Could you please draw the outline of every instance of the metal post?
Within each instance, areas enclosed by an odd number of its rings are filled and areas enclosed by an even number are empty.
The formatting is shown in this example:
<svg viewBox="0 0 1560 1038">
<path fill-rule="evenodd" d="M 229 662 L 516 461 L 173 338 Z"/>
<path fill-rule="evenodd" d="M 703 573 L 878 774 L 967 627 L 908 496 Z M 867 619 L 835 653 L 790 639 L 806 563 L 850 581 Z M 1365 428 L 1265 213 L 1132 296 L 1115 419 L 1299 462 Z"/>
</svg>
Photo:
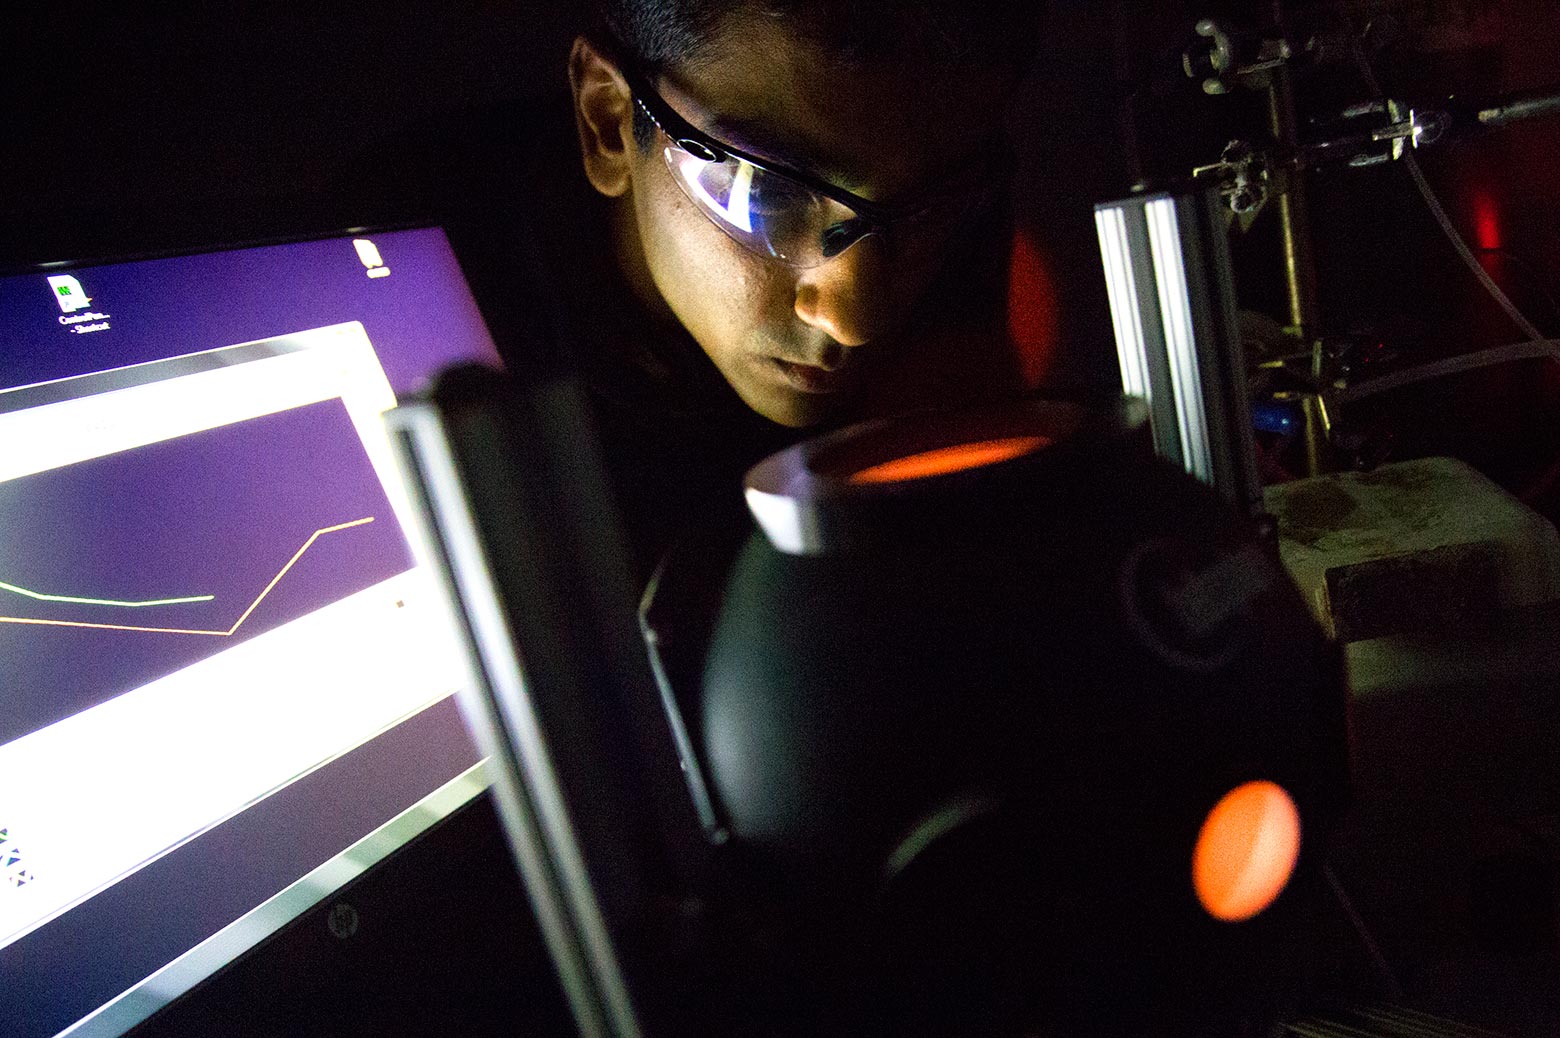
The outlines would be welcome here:
<svg viewBox="0 0 1560 1038">
<path fill-rule="evenodd" d="M 1312 380 L 1321 381 L 1323 360 L 1320 341 L 1315 268 L 1307 211 L 1306 189 L 1303 170 L 1296 169 L 1285 190 L 1277 198 L 1283 264 L 1290 326 L 1298 341 L 1308 344 L 1311 350 Z M 1267 93 L 1270 129 L 1276 144 L 1291 152 L 1299 145 L 1290 68 L 1282 64 L 1271 70 Z M 1326 470 L 1327 440 L 1327 420 L 1317 397 L 1307 396 L 1303 401 L 1307 473 L 1314 476 Z M 1273 0 L 1272 14 L 1281 31 L 1285 26 L 1282 0 Z"/>
</svg>

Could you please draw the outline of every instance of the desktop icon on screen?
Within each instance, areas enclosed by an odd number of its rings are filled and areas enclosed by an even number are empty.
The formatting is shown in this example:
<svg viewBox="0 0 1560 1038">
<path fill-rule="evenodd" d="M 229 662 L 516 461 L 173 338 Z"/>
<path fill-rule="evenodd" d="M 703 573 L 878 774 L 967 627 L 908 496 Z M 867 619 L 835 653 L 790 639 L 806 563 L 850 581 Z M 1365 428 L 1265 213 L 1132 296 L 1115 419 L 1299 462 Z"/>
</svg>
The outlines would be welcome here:
<svg viewBox="0 0 1560 1038">
<path fill-rule="evenodd" d="M 9 883 L 14 887 L 22 887 L 34 878 L 26 869 L 22 868 L 23 860 L 21 853 L 10 838 L 8 829 L 0 829 L 0 869 Z"/>
<path fill-rule="evenodd" d="M 55 298 L 64 314 L 88 307 L 91 301 L 77 278 L 72 275 L 48 275 L 47 280 L 55 294 Z"/>
<path fill-rule="evenodd" d="M 354 239 L 353 244 L 362 263 L 367 269 L 367 276 L 371 278 L 379 278 L 388 276 L 391 272 L 384 262 L 376 246 L 372 241 L 365 239 Z"/>
</svg>

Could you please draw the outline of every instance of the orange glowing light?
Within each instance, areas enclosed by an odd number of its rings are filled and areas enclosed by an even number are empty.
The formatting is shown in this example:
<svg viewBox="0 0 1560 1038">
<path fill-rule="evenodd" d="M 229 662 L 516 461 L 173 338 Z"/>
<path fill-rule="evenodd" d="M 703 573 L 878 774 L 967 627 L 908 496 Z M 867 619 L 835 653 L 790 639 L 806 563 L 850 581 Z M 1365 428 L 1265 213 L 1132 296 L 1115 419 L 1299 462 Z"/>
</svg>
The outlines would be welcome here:
<svg viewBox="0 0 1560 1038">
<path fill-rule="evenodd" d="M 1235 788 L 1217 803 L 1203 824 L 1193 854 L 1193 886 L 1201 904 L 1215 918 L 1230 922 L 1246 921 L 1266 909 L 1288 885 L 1298 857 L 1301 834 L 1299 812 L 1285 789 L 1270 781 L 1251 781 Z"/>
<path fill-rule="evenodd" d="M 1039 436 L 1021 436 L 967 443 L 925 451 L 878 464 L 853 473 L 848 480 L 853 483 L 877 484 L 921 479 L 984 466 L 1028 454 L 1046 445 L 1050 440 Z"/>
</svg>

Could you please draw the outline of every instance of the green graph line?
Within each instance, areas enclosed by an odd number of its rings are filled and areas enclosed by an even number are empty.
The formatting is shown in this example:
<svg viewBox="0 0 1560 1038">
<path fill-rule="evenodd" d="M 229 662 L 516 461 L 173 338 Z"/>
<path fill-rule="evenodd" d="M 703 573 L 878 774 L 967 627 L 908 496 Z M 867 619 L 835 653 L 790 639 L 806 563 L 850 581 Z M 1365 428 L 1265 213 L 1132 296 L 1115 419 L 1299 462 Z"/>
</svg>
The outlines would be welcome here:
<svg viewBox="0 0 1560 1038">
<path fill-rule="evenodd" d="M 195 596 L 139 601 L 126 601 L 45 594 L 0 581 L 0 590 L 12 592 L 36 600 L 45 602 L 137 608 L 213 601 L 215 596 L 211 595 Z"/>
<path fill-rule="evenodd" d="M 304 543 L 228 629 L 189 629 L 165 627 L 146 627 L 104 623 L 8 616 L 0 615 L 0 623 L 136 632 L 182 634 L 230 637 L 238 630 L 298 561 L 321 537 L 374 522 L 375 518 L 371 516 L 318 529 Z M 49 601 L 115 605 L 132 607 L 212 600 L 216 596 L 206 596 L 139 602 L 118 602 L 110 600 L 49 596 L 0 582 L 0 588 Z"/>
</svg>

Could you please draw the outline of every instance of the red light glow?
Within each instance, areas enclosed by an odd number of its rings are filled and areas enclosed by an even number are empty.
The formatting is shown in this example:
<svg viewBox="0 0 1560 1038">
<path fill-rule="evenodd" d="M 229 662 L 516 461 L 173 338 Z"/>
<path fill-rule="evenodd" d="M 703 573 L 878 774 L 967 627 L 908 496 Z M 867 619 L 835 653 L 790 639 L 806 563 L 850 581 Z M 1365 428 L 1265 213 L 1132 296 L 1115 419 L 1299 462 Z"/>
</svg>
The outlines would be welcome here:
<svg viewBox="0 0 1560 1038">
<path fill-rule="evenodd" d="M 1246 921 L 1266 909 L 1287 886 L 1298 858 L 1301 834 L 1299 812 L 1285 789 L 1270 781 L 1252 781 L 1235 788 L 1218 802 L 1204 821 L 1193 854 L 1193 886 L 1200 902 L 1212 917 L 1229 922 Z"/>
<path fill-rule="evenodd" d="M 859 484 L 877 484 L 906 481 L 942 475 L 992 464 L 1030 453 L 1046 445 L 1050 440 L 1037 436 L 1023 436 L 966 443 L 926 451 L 874 465 L 856 472 L 849 477 L 849 482 Z"/>
<path fill-rule="evenodd" d="M 1032 390 L 1042 384 L 1053 367 L 1057 358 L 1059 340 L 1059 296 L 1049 262 L 1032 234 L 1020 229 L 1014 235 L 1010 257 L 1008 295 L 1008 330 L 1024 384 Z"/>
<path fill-rule="evenodd" d="M 1502 249 L 1502 238 L 1498 206 L 1493 196 L 1486 191 L 1481 189 L 1474 194 L 1472 201 L 1475 223 L 1475 235 L 1478 248 L 1487 251 L 1493 251 Z"/>
</svg>

